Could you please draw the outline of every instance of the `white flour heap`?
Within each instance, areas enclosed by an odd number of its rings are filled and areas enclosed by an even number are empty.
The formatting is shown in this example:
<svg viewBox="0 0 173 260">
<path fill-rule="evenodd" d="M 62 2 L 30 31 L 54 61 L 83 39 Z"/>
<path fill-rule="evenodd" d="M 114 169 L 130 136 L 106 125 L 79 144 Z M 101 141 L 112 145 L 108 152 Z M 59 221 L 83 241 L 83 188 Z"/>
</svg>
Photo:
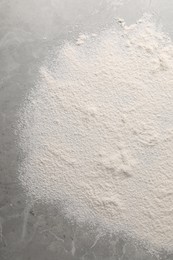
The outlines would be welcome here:
<svg viewBox="0 0 173 260">
<path fill-rule="evenodd" d="M 87 36 L 84 43 L 79 46 L 71 43 L 65 44 L 60 53 L 48 68 L 43 67 L 40 71 L 41 80 L 31 92 L 21 112 L 20 133 L 20 143 L 25 156 L 20 168 L 20 179 L 28 194 L 32 199 L 48 203 L 61 204 L 68 218 L 74 218 L 79 222 L 99 223 L 109 229 L 117 231 L 124 230 L 129 235 L 148 242 L 157 247 L 173 248 L 173 87 L 173 46 L 168 37 L 156 29 L 155 25 L 148 18 L 144 18 L 136 24 L 128 27 L 121 22 L 122 26 L 121 30 L 112 29 L 94 37 Z"/>
</svg>

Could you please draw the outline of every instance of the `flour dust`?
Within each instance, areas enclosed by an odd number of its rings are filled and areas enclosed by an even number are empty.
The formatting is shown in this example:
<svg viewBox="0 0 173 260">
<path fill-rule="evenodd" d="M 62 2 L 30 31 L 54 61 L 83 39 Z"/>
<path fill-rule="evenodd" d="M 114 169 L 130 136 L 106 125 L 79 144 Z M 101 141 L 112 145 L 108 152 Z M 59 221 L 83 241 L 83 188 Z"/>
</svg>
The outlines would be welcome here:
<svg viewBox="0 0 173 260">
<path fill-rule="evenodd" d="M 99 224 L 109 230 L 116 231 L 124 231 L 129 235 L 141 241 L 147 241 L 152 245 L 158 248 L 173 249 L 173 106 L 173 46 L 169 37 L 156 27 L 150 18 L 144 17 L 135 24 L 127 27 L 122 19 L 118 21 L 121 29 L 112 28 L 97 35 L 91 36 L 80 35 L 76 43 L 66 43 L 50 64 L 40 69 L 40 80 L 32 90 L 20 112 L 19 132 L 21 149 L 25 156 L 19 168 L 19 178 L 29 197 L 34 201 L 40 201 L 57 205 L 61 204 L 66 215 L 70 219 L 75 219 L 79 223 Z"/>
</svg>

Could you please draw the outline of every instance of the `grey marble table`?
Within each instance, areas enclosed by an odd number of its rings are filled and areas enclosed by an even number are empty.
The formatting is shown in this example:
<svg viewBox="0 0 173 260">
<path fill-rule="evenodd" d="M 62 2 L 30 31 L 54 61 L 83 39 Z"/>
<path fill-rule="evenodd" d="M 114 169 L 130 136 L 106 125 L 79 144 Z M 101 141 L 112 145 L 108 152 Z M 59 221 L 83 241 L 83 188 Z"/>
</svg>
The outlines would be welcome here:
<svg viewBox="0 0 173 260">
<path fill-rule="evenodd" d="M 94 259 L 103 260 L 154 260 L 158 259 L 173 260 L 173 254 L 163 251 L 158 256 L 154 256 L 141 247 L 136 245 L 130 240 L 126 241 L 121 235 L 109 237 L 99 237 L 89 231 L 89 227 L 86 226 L 81 229 L 77 225 L 68 223 L 58 211 L 51 207 L 47 207 L 43 205 L 26 205 L 24 192 L 20 186 L 17 179 L 17 169 L 20 158 L 18 149 L 16 144 L 15 129 L 18 109 L 30 89 L 33 85 L 38 75 L 38 70 L 53 49 L 60 47 L 64 40 L 68 40 L 73 41 L 77 36 L 81 32 L 95 33 L 103 28 L 108 27 L 114 22 L 115 18 L 121 17 L 125 19 L 128 25 L 135 22 L 138 19 L 146 12 L 154 13 L 159 24 L 161 22 L 166 32 L 173 38 L 173 1 L 169 0 L 126 0 L 122 1 L 110 0 L 0 0 L 0 260 L 90 260 Z"/>
</svg>

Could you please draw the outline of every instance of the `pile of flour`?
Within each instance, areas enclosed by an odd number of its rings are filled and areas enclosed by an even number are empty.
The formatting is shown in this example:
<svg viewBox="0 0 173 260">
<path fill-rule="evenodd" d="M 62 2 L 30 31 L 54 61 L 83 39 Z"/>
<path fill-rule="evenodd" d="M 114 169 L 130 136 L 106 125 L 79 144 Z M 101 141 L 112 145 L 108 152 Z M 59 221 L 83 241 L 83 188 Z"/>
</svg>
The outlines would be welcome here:
<svg viewBox="0 0 173 260">
<path fill-rule="evenodd" d="M 173 249 L 173 87 L 173 46 L 170 39 L 156 27 L 150 18 L 145 17 L 135 24 L 127 27 L 123 21 L 119 19 L 120 29 L 113 28 L 93 37 L 83 37 L 81 44 L 66 43 L 50 64 L 40 69 L 40 80 L 32 90 L 20 112 L 19 130 L 20 134 L 20 143 L 24 156 L 23 160 L 19 168 L 19 178 L 28 195 L 32 200 L 61 206 L 69 219 L 74 219 L 79 223 L 101 224 L 101 226 L 114 231 L 124 231 L 129 235 L 143 241 L 148 241 L 151 245 L 161 248 Z"/>
</svg>

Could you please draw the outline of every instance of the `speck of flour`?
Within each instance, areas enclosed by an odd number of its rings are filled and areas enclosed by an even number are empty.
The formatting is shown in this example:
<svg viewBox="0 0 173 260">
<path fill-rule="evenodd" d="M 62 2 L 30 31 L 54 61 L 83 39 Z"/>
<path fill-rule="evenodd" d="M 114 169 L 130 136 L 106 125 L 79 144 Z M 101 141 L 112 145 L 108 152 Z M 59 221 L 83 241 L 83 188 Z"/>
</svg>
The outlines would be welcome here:
<svg viewBox="0 0 173 260">
<path fill-rule="evenodd" d="M 169 37 L 156 27 L 154 22 L 145 15 L 139 22 L 127 27 L 124 22 L 119 23 L 120 29 L 112 28 L 92 37 L 83 35 L 78 39 L 77 43 L 65 43 L 53 61 L 47 66 L 43 66 L 40 70 L 40 80 L 31 91 L 20 111 L 19 133 L 20 137 L 19 141 L 24 157 L 19 167 L 19 178 L 28 195 L 32 200 L 57 205 L 61 204 L 64 212 L 69 219 L 74 219 L 79 223 L 99 223 L 108 230 L 116 231 L 124 231 L 129 235 L 141 241 L 145 241 L 158 248 L 173 249 L 173 46 Z"/>
</svg>

